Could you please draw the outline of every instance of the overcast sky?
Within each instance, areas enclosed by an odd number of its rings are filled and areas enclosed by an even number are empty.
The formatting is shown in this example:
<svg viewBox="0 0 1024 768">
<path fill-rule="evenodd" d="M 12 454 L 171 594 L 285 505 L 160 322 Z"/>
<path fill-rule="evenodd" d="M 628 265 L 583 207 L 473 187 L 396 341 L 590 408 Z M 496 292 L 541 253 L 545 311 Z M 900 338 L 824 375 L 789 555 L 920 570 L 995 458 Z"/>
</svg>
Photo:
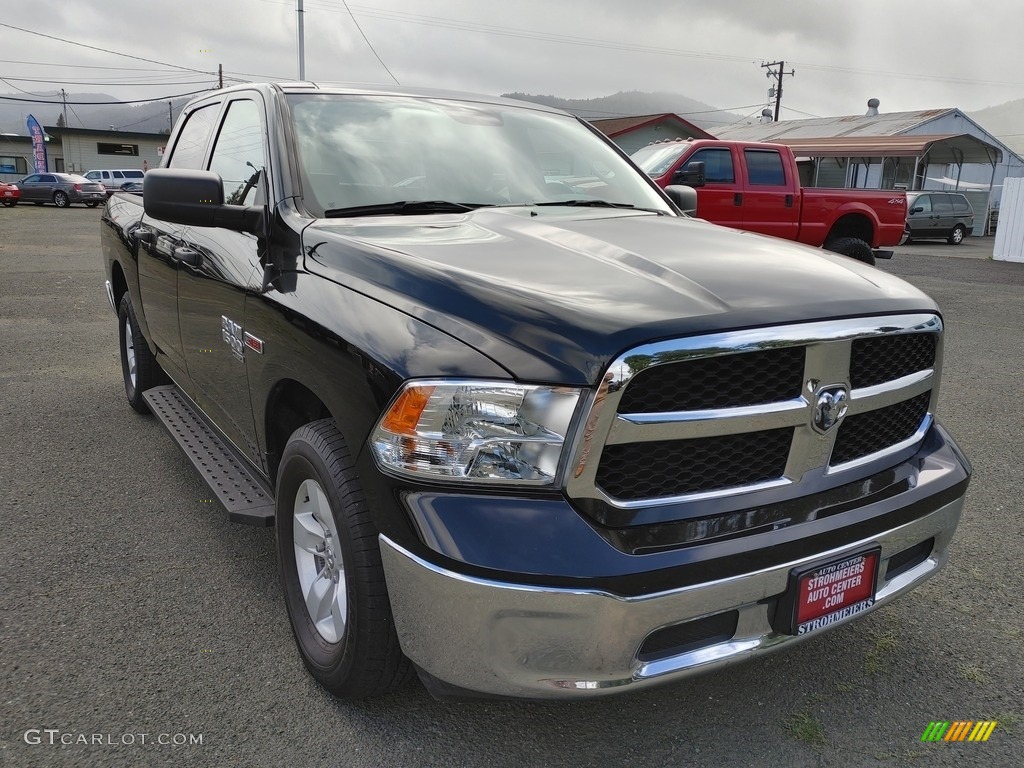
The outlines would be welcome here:
<svg viewBox="0 0 1024 768">
<path fill-rule="evenodd" d="M 983 0 L 970 6 L 961 0 L 856 0 L 720 0 L 353 0 L 304 0 L 306 79 L 339 82 L 393 82 L 390 73 L 403 85 L 451 88 L 494 94 L 515 91 L 587 99 L 628 90 L 675 92 L 739 114 L 758 114 L 767 103 L 768 80 L 761 63 L 783 60 L 796 74 L 784 80 L 782 119 L 864 113 L 868 97 L 879 97 L 884 112 L 956 106 L 971 111 L 1024 97 L 1021 32 L 1024 10 L 1019 0 Z M 0 35 L 0 92 L 66 90 L 76 92 L 102 91 L 123 99 L 160 98 L 207 88 L 217 80 L 214 75 L 220 63 L 229 79 L 297 79 L 296 0 L 36 0 L 28 2 L 3 1 Z M 16 30 L 12 26 L 72 41 L 64 42 Z"/>
</svg>

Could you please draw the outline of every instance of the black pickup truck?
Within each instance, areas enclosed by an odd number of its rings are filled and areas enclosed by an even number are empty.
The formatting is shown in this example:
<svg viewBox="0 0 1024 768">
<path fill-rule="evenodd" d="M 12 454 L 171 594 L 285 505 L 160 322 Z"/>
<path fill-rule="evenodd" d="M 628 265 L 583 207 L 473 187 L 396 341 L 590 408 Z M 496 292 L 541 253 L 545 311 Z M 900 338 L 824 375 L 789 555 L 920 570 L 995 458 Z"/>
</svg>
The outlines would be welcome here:
<svg viewBox="0 0 1024 768">
<path fill-rule="evenodd" d="M 932 300 L 906 283 L 849 258 L 694 220 L 680 213 L 686 190 L 660 190 L 605 138 L 575 117 L 535 105 L 445 93 L 290 84 L 240 86 L 204 95 L 187 105 L 169 139 L 163 167 L 147 173 L 143 195 L 114 194 L 100 227 L 109 298 L 117 315 L 124 384 L 131 407 L 160 417 L 237 522 L 275 526 L 286 607 L 301 656 L 314 678 L 337 696 L 353 698 L 390 691 L 414 670 L 436 697 L 585 698 L 638 689 L 754 656 L 854 619 L 923 582 L 944 564 L 968 486 L 970 465 L 935 418 L 943 348 L 943 318 Z"/>
</svg>

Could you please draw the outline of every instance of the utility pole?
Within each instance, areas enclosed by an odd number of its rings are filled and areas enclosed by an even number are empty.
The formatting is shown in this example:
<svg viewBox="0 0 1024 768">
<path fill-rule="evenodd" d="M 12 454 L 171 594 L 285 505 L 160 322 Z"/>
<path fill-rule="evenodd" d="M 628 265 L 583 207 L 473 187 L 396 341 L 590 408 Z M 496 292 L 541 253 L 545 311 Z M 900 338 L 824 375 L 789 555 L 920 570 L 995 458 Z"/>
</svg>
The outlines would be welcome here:
<svg viewBox="0 0 1024 768">
<path fill-rule="evenodd" d="M 224 88 L 223 77 L 223 69 L 222 64 L 218 64 L 218 88 Z"/>
<path fill-rule="evenodd" d="M 169 131 L 173 129 L 173 122 L 172 105 L 172 101 L 168 101 L 168 109 Z"/>
<path fill-rule="evenodd" d="M 298 45 L 298 67 L 299 81 L 305 81 L 304 44 L 304 19 L 303 0 L 297 0 L 297 11 L 298 19 L 297 23 Z"/>
<path fill-rule="evenodd" d="M 67 127 L 67 96 L 66 92 L 62 87 L 61 92 L 62 100 L 63 108 L 62 106 L 63 125 Z"/>
<path fill-rule="evenodd" d="M 785 61 L 777 61 L 766 64 L 762 62 L 761 67 L 769 70 L 765 75 L 769 78 L 775 78 L 776 82 L 775 90 L 775 98 L 774 121 L 778 122 L 780 114 L 781 100 L 783 87 L 782 86 L 784 75 L 795 75 L 795 69 L 788 72 L 784 72 Z M 778 66 L 777 72 L 773 69 Z"/>
</svg>

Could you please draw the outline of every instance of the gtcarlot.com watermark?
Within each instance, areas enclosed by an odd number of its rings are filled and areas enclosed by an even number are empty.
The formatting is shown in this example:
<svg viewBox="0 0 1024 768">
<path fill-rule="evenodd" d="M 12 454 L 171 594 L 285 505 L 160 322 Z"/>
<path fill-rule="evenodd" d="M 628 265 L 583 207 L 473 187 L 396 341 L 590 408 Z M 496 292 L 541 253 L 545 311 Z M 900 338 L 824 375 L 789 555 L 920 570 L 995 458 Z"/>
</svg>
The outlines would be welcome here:
<svg viewBox="0 0 1024 768">
<path fill-rule="evenodd" d="M 88 733 L 49 728 L 26 730 L 23 735 L 24 742 L 29 745 L 76 746 L 154 746 L 167 747 L 200 746 L 204 744 L 204 733 L 155 733 L 130 731 L 119 733 Z"/>
</svg>

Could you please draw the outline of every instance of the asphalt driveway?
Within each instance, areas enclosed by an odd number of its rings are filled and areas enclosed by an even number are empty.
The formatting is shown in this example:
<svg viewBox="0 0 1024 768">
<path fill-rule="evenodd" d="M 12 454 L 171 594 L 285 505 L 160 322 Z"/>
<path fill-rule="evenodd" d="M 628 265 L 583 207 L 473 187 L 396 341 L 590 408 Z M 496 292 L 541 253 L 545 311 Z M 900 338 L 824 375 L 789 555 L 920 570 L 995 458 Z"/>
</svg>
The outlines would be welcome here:
<svg viewBox="0 0 1024 768">
<path fill-rule="evenodd" d="M 669 688 L 603 701 L 564 705 L 524 703 L 439 704 L 414 683 L 391 697 L 358 704 L 338 703 L 306 675 L 290 637 L 274 557 L 273 532 L 230 525 L 188 462 L 155 420 L 134 414 L 123 400 L 115 321 L 103 289 L 98 243 L 100 210 L 21 207 L 0 210 L 0 631 L 0 766 L 184 765 L 393 766 L 844 766 L 1021 765 L 1024 754 L 1024 568 L 1020 567 L 1024 524 L 1024 414 L 1017 408 L 1024 371 L 1024 266 L 970 256 L 975 245 L 912 244 L 880 268 L 907 278 L 940 301 L 948 326 L 939 417 L 959 440 L 976 472 L 949 566 L 923 588 L 858 622 L 781 653 Z M 999 723 L 986 743 L 923 743 L 920 737 L 931 721 L 995 720 Z"/>
</svg>

